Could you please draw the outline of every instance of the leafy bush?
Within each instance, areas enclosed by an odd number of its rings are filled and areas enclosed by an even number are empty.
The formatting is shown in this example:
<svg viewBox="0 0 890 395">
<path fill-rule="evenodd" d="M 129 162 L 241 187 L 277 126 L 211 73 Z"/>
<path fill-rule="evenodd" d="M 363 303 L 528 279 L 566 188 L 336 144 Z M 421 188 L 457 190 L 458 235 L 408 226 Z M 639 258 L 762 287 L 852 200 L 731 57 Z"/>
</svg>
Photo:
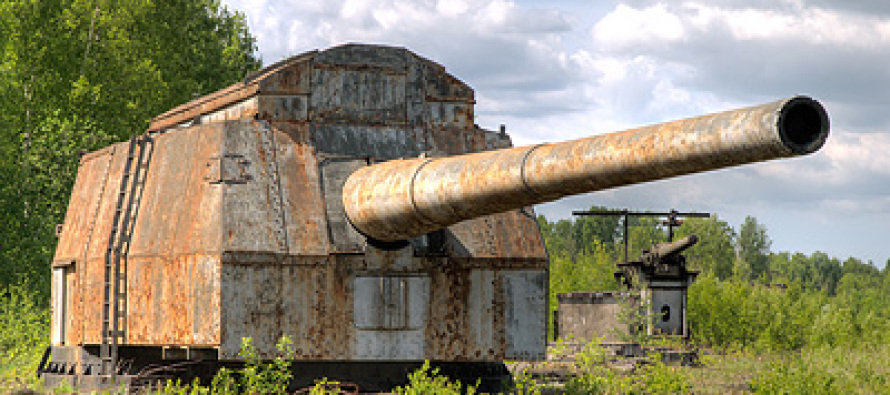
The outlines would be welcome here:
<svg viewBox="0 0 890 395">
<path fill-rule="evenodd" d="M 290 361 L 294 354 L 292 347 L 292 341 L 286 337 L 282 337 L 276 346 L 283 357 L 279 356 L 270 362 L 263 362 L 257 355 L 250 338 L 242 338 L 242 344 L 239 354 L 245 361 L 246 365 L 241 371 L 241 388 L 245 393 L 272 394 L 281 394 L 286 393 L 288 384 L 292 377 L 290 370 Z"/>
<path fill-rule="evenodd" d="M 805 347 L 838 346 L 850 346 L 864 343 L 877 345 L 886 343 L 890 329 L 890 298 L 881 288 L 853 287 L 848 289 L 840 288 L 837 296 L 831 298 L 826 291 L 808 290 L 794 283 L 787 287 L 775 287 L 738 281 L 721 281 L 711 276 L 702 276 L 689 288 L 688 309 L 689 324 L 693 338 L 699 342 L 710 346 L 751 348 L 756 351 L 781 350 L 799 350 Z"/>
<path fill-rule="evenodd" d="M 189 384 L 184 384 L 179 381 L 168 380 L 156 393 L 161 394 L 236 394 L 240 393 L 253 394 L 286 394 L 288 385 L 292 377 L 290 370 L 291 359 L 293 355 L 292 342 L 288 337 L 282 337 L 276 346 L 282 355 L 269 362 L 265 362 L 259 358 L 252 344 L 251 338 L 245 337 L 242 342 L 239 354 L 245 361 L 245 366 L 238 370 L 232 370 L 225 368 L 220 369 L 213 378 L 209 387 L 204 387 L 197 379 Z M 324 394 L 324 392 L 312 392 L 312 394 Z"/>
<path fill-rule="evenodd" d="M 0 392 L 5 392 L 24 387 L 34 388 L 39 384 L 36 379 L 35 371 L 49 340 L 50 316 L 50 309 L 45 306 L 46 302 L 40 294 L 30 291 L 28 286 L 9 286 L 5 291 L 0 289 L 0 349 Z"/>
<path fill-rule="evenodd" d="M 513 387 L 511 393 L 518 395 L 542 395 L 542 389 L 538 382 L 526 370 L 522 370 L 515 373 L 513 379 Z"/>
<path fill-rule="evenodd" d="M 566 394 L 637 394 L 684 393 L 688 392 L 690 388 L 690 380 L 680 367 L 667 366 L 663 363 L 659 354 L 650 354 L 645 360 L 638 364 L 632 372 L 624 373 L 609 367 L 605 349 L 600 346 L 601 338 L 587 344 L 575 356 L 575 374 L 565 385 Z"/>
<path fill-rule="evenodd" d="M 438 375 L 438 368 L 431 369 L 429 361 L 425 361 L 421 368 L 409 374 L 409 382 L 407 386 L 403 387 L 396 387 L 395 393 L 401 395 L 459 395 L 464 394 L 471 395 L 476 393 L 476 386 L 467 386 L 465 389 L 459 381 L 451 381 L 446 377 Z"/>
</svg>

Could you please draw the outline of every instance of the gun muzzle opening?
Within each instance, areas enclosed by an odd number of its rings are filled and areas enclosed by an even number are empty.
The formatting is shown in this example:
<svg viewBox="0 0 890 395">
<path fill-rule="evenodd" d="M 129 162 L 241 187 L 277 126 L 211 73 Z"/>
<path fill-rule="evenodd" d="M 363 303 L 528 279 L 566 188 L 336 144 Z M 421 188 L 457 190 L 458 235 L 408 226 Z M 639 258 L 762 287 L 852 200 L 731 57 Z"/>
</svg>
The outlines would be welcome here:
<svg viewBox="0 0 890 395">
<path fill-rule="evenodd" d="M 826 111 L 818 101 L 805 96 L 798 96 L 787 101 L 780 111 L 780 116 L 778 120 L 778 130 L 783 143 L 795 154 L 803 155 L 812 153 L 820 149 L 825 142 L 829 133 L 829 119 Z"/>
</svg>

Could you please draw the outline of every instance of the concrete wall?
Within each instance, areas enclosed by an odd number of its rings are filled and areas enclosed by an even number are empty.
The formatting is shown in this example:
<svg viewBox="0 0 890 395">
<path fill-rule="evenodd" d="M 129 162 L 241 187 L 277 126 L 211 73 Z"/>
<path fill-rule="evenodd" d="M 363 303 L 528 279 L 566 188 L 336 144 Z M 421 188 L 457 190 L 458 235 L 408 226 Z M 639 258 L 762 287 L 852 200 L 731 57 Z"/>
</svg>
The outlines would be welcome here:
<svg viewBox="0 0 890 395">
<path fill-rule="evenodd" d="M 570 339 L 576 342 L 585 342 L 603 336 L 605 342 L 621 341 L 621 335 L 628 335 L 627 325 L 621 321 L 621 312 L 625 307 L 638 302 L 627 299 L 631 296 L 627 292 L 609 291 L 602 292 L 579 292 L 557 294 L 559 303 L 555 329 L 559 338 Z"/>
</svg>

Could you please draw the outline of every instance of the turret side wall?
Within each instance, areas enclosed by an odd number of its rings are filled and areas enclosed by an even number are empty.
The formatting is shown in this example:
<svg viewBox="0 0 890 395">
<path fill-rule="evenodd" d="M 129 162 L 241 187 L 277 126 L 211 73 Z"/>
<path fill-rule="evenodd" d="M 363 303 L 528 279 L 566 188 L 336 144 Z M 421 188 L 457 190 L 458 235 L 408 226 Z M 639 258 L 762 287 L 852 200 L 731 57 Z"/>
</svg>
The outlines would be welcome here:
<svg viewBox="0 0 890 395">
<path fill-rule="evenodd" d="M 218 282 L 218 264 L 221 247 L 221 209 L 222 185 L 213 178 L 219 173 L 214 164 L 221 147 L 222 125 L 206 125 L 153 136 L 146 161 L 148 171 L 138 203 L 131 208 L 136 212 L 128 255 L 121 262 L 123 277 L 125 344 L 219 344 Z M 82 163 L 64 227 L 55 263 L 63 273 L 54 278 L 65 278 L 65 286 L 54 286 L 53 304 L 59 312 L 53 322 L 54 332 L 64 335 L 64 345 L 101 344 L 105 282 L 105 262 L 128 151 L 128 142 L 123 142 L 86 156 Z M 61 344 L 61 339 L 57 337 L 53 344 Z M 131 172 L 139 160 L 134 160 Z"/>
<path fill-rule="evenodd" d="M 546 343 L 547 277 L 540 260 L 492 260 L 415 257 L 410 247 L 395 251 L 375 251 L 360 255 L 335 255 L 325 258 L 291 257 L 279 262 L 245 254 L 232 254 L 222 266 L 221 299 L 222 313 L 220 359 L 239 360 L 238 352 L 244 338 L 249 337 L 259 356 L 270 359 L 284 354 L 275 346 L 282 337 L 288 337 L 299 360 L 402 361 L 433 360 L 448 361 L 542 360 Z"/>
<path fill-rule="evenodd" d="M 52 307 L 53 311 L 51 327 L 53 345 L 78 344 L 82 337 L 84 322 L 83 312 L 84 299 L 90 292 L 84 289 L 86 277 L 86 259 L 94 232 L 96 220 L 115 147 L 113 146 L 87 155 L 82 158 L 72 193 L 53 262 L 52 291 Z"/>
</svg>

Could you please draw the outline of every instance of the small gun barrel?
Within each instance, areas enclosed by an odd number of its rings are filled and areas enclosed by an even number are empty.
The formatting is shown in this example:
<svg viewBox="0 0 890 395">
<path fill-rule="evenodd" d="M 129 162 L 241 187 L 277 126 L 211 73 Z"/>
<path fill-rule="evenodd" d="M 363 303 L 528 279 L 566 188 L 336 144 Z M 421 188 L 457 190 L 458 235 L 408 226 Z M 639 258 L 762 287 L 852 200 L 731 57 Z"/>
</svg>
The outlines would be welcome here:
<svg viewBox="0 0 890 395">
<path fill-rule="evenodd" d="M 465 220 L 554 200 L 566 196 L 767 160 L 813 153 L 822 147 L 829 133 L 829 121 L 826 111 L 817 101 L 805 96 L 798 96 L 762 105 L 559 143 L 538 145 L 446 157 L 396 160 L 371 165 L 356 171 L 348 177 L 343 190 L 343 201 L 348 219 L 364 235 L 382 241 L 398 241 L 421 235 Z"/>
<path fill-rule="evenodd" d="M 690 235 L 688 236 L 676 241 L 668 243 L 660 243 L 653 247 L 649 252 L 650 255 L 658 259 L 681 253 L 698 242 L 698 237 L 694 235 Z"/>
</svg>

